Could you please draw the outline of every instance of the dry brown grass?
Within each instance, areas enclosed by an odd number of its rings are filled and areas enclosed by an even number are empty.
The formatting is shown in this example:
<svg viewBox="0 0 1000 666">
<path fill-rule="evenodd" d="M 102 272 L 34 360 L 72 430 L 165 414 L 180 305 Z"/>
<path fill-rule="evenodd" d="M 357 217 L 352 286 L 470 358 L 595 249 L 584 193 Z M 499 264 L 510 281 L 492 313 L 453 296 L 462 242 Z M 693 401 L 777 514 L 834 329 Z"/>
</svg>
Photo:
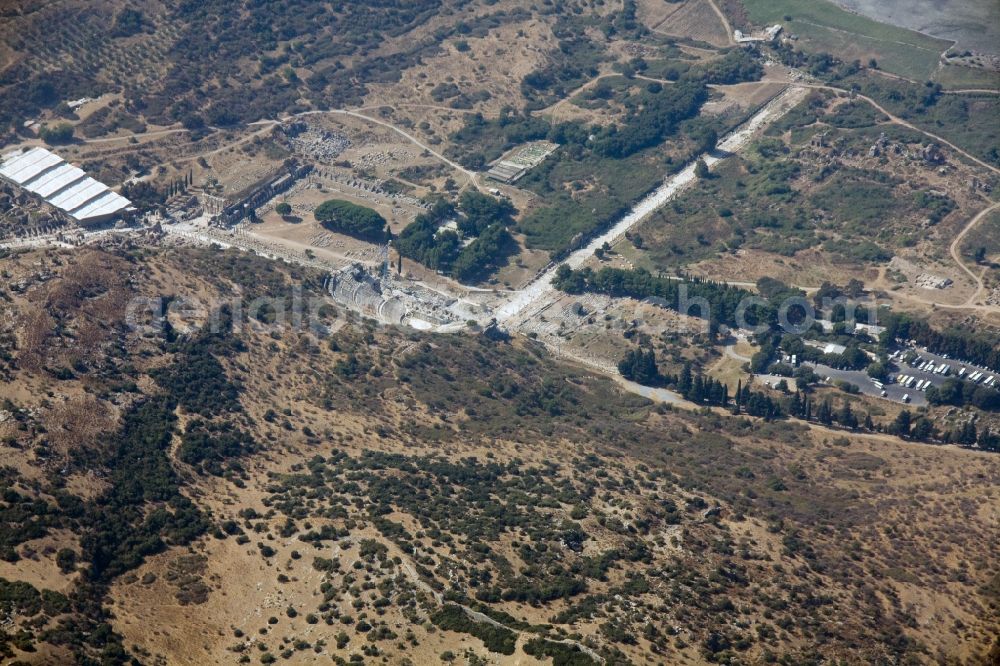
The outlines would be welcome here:
<svg viewBox="0 0 1000 666">
<path fill-rule="evenodd" d="M 653 29 L 664 34 L 689 38 L 716 46 L 728 46 L 731 42 L 731 37 L 726 30 L 722 21 L 709 0 L 687 0 L 680 8 L 666 16 L 659 23 L 655 24 Z"/>
<path fill-rule="evenodd" d="M 387 105 L 396 108 L 415 105 L 448 107 L 449 102 L 436 100 L 430 94 L 439 84 L 454 83 L 464 94 L 485 91 L 490 98 L 474 105 L 473 109 L 488 116 L 495 116 L 503 106 L 523 106 L 520 84 L 525 75 L 548 60 L 548 51 L 556 47 L 557 43 L 547 22 L 534 18 L 528 20 L 506 24 L 492 31 L 487 37 L 466 39 L 469 49 L 462 53 L 451 43 L 443 44 L 439 54 L 412 68 L 405 70 L 400 81 L 389 85 L 372 85 L 372 92 L 365 98 L 366 106 Z M 501 61 L 505 66 L 496 66 Z"/>
</svg>

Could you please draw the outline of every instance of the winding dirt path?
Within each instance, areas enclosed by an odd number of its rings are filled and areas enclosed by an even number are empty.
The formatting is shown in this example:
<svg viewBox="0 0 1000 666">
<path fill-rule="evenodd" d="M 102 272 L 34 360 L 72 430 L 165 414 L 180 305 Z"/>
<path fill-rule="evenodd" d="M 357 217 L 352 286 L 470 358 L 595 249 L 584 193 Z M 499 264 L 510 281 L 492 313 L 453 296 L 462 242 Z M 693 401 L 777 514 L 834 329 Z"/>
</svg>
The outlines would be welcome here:
<svg viewBox="0 0 1000 666">
<path fill-rule="evenodd" d="M 724 345 L 724 356 L 744 363 L 749 363 L 752 358 L 738 353 L 735 349 L 737 342 L 731 342 Z"/>
<path fill-rule="evenodd" d="M 727 43 L 731 45 L 735 45 L 734 33 L 733 29 L 724 13 L 720 9 L 714 0 L 707 0 L 709 4 L 720 20 L 725 30 L 726 34 Z"/>
<path fill-rule="evenodd" d="M 281 119 L 263 119 L 245 124 L 246 128 L 259 127 L 260 129 L 240 138 L 233 142 L 222 145 L 214 149 L 183 157 L 177 162 L 189 162 L 198 158 L 213 155 L 244 144 L 287 119 L 316 115 L 332 114 L 349 116 L 382 126 L 393 131 L 446 164 L 466 177 L 467 183 L 478 189 L 482 188 L 477 174 L 459 165 L 403 129 L 391 123 L 366 115 L 362 111 L 385 107 L 394 108 L 393 105 L 370 105 L 356 109 L 310 110 L 294 114 Z M 154 131 L 106 138 L 80 140 L 78 143 L 89 145 L 117 142 L 190 132 L 187 128 L 169 128 Z M 400 104 L 400 106 L 434 109 L 459 113 L 471 113 L 472 111 L 456 109 L 440 106 L 416 104 Z M 21 145 L 32 145 L 38 142 L 27 142 Z"/>
<path fill-rule="evenodd" d="M 314 113 L 325 113 L 345 115 L 371 122 L 387 128 L 400 135 L 466 176 L 469 183 L 478 189 L 480 188 L 477 174 L 463 167 L 432 148 L 407 132 L 392 124 L 351 110 L 336 109 L 328 111 L 318 111 Z M 313 112 L 305 112 L 301 115 L 309 114 Z"/>
<path fill-rule="evenodd" d="M 893 122 L 913 130 L 931 138 L 940 143 L 947 146 L 971 161 L 995 173 L 1000 175 L 1000 168 L 991 165 L 970 154 L 944 138 L 927 131 L 893 114 L 871 98 L 859 93 L 853 93 L 855 98 L 864 100 L 886 116 Z M 797 85 L 807 88 L 829 90 L 834 92 L 851 94 L 851 91 L 829 85 L 798 82 Z"/>
<path fill-rule="evenodd" d="M 964 304 L 966 306 L 973 306 L 985 289 L 982 279 L 982 270 L 978 276 L 970 269 L 962 259 L 961 254 L 961 242 L 971 229 L 981 220 L 992 212 L 1000 208 L 1000 202 L 996 202 L 981 211 L 971 219 L 955 238 L 948 249 L 954 261 L 973 279 L 977 287 L 976 291 L 968 298 Z"/>
<path fill-rule="evenodd" d="M 969 310 L 983 313 L 987 315 L 997 315 L 1000 311 L 996 306 L 977 303 L 985 289 L 982 279 L 982 275 L 985 269 L 978 275 L 964 262 L 961 256 L 961 244 L 966 235 L 983 219 L 992 212 L 1000 209 L 1000 202 L 994 202 L 976 214 L 962 229 L 955 237 L 949 247 L 949 252 L 953 260 L 973 281 L 976 287 L 975 291 L 962 303 L 950 304 L 940 302 L 931 297 L 923 297 L 919 295 L 899 292 L 893 292 L 893 298 L 947 310 Z M 888 267 L 882 266 L 875 281 L 869 284 L 869 288 L 890 291 L 891 289 L 886 276 Z"/>
<path fill-rule="evenodd" d="M 915 303 L 943 310 L 957 310 L 981 312 L 986 315 L 997 315 L 1000 310 L 995 306 L 965 303 L 951 304 L 940 302 L 931 297 L 923 297 L 913 293 L 893 292 L 892 298 L 896 300 Z M 875 281 L 866 284 L 866 288 L 872 290 L 891 291 L 891 286 L 886 279 L 887 267 L 883 266 L 879 270 L 879 274 Z"/>
<path fill-rule="evenodd" d="M 980 88 L 969 88 L 963 89 L 959 88 L 953 89 L 942 89 L 941 94 L 972 94 L 977 93 L 996 94 L 1000 94 L 1000 90 L 996 89 Z M 897 80 L 919 85 L 923 85 L 924 81 L 919 81 L 905 76 L 880 69 L 870 69 L 869 71 L 883 77 Z M 938 72 L 942 66 L 950 66 L 945 63 L 939 62 L 938 67 Z M 951 47 L 941 54 L 943 56 Z M 954 67 L 959 65 L 950 65 Z"/>
<path fill-rule="evenodd" d="M 581 93 L 593 87 L 602 80 L 607 78 L 624 77 L 625 75 L 619 72 L 603 72 L 593 77 L 582 84 L 548 107 L 537 110 L 531 113 L 536 116 L 542 116 L 550 114 L 568 104 Z M 635 79 L 669 85 L 676 83 L 670 80 L 651 77 L 637 73 L 631 78 Z"/>
</svg>

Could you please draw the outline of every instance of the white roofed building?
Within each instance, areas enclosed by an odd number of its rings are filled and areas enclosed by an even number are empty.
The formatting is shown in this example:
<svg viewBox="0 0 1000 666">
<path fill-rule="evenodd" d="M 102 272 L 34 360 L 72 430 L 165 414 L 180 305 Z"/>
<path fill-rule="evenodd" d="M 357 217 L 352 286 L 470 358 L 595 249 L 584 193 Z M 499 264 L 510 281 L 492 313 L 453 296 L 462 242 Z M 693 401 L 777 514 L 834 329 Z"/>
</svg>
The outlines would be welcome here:
<svg viewBox="0 0 1000 666">
<path fill-rule="evenodd" d="M 17 152 L 6 155 L 0 161 L 0 178 L 42 199 L 80 225 L 91 225 L 101 223 L 130 210 L 131 202 L 100 182 L 90 177 L 81 169 L 68 163 L 64 159 L 44 148 L 37 147 L 24 152 Z"/>
<path fill-rule="evenodd" d="M 773 42 L 782 30 L 780 23 L 761 30 L 753 30 L 748 35 L 739 30 L 735 30 L 733 37 L 738 44 L 746 44 L 758 42 Z"/>
</svg>

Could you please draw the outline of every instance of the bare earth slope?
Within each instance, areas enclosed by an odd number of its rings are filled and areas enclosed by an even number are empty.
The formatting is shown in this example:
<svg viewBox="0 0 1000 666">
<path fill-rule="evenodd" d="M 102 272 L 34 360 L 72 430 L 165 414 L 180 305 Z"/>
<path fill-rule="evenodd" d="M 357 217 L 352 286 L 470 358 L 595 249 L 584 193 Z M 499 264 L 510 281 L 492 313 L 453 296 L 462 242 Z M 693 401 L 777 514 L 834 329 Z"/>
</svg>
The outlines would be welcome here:
<svg viewBox="0 0 1000 666">
<path fill-rule="evenodd" d="M 495 342 L 475 333 L 432 337 L 373 327 L 324 309 L 320 334 L 258 324 L 207 331 L 199 328 L 210 308 L 171 309 L 170 327 L 135 331 L 124 325 L 121 301 L 167 293 L 192 304 L 240 292 L 247 298 L 288 294 L 294 280 L 309 298 L 319 284 L 312 275 L 230 251 L 118 249 L 71 254 L 33 252 L 4 259 L 11 282 L 2 292 L 8 330 L 3 364 L 4 556 L 0 569 L 4 599 L 14 599 L 2 645 L 8 655 L 29 663 L 60 663 L 104 652 L 113 664 L 128 652 L 149 664 L 342 661 L 431 663 L 455 657 L 471 663 L 528 663 L 553 656 L 581 663 L 819 662 L 833 658 L 845 663 L 980 663 L 998 628 L 997 508 L 1000 461 L 995 456 L 740 418 L 663 410 L 577 368 L 554 362 L 531 342 Z M 47 311 L 57 325 L 32 327 Z M 49 508 L 26 516 L 27 501 Z"/>
</svg>

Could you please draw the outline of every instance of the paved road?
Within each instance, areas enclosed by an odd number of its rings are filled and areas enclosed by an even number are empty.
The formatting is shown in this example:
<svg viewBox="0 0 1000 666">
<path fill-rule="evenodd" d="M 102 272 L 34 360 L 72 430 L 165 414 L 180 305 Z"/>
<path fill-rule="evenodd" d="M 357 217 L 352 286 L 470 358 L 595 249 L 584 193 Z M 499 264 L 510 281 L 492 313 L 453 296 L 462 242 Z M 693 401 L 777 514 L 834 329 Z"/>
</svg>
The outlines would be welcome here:
<svg viewBox="0 0 1000 666">
<path fill-rule="evenodd" d="M 942 94 L 952 94 L 956 95 L 967 94 L 1000 94 L 1000 90 L 994 89 L 986 89 L 975 88 L 971 89 L 942 90 Z"/>
<path fill-rule="evenodd" d="M 577 269 L 604 243 L 614 244 L 646 217 L 695 181 L 694 165 L 690 164 L 641 201 L 624 217 L 607 231 L 569 256 L 565 263 Z M 784 114 L 802 99 L 807 88 L 824 88 L 845 92 L 840 89 L 824 85 L 796 83 L 785 90 L 748 121 L 725 137 L 719 144 L 716 154 L 703 156 L 710 168 L 723 159 L 727 153 L 734 153 L 746 146 L 757 130 Z M 552 284 L 557 266 L 553 264 L 523 289 L 513 293 L 495 312 L 498 321 L 506 323 L 529 316 L 558 296 Z M 348 109 L 302 111 L 292 117 L 326 114 L 346 115 L 388 128 L 465 175 L 473 186 L 479 187 L 477 174 L 452 161 L 404 130 L 388 122 Z M 881 392 L 869 382 L 866 373 L 852 373 L 819 366 L 818 371 L 821 375 L 845 380 L 859 386 L 863 392 L 877 395 Z M 652 389 L 616 377 L 625 389 L 651 399 L 678 404 L 685 402 L 675 393 L 662 389 Z M 897 118 L 868 97 L 857 95 L 870 103 L 893 121 L 918 131 L 937 140 L 994 172 L 1000 171 L 962 151 L 949 142 Z M 995 204 L 978 215 L 966 226 L 952 244 L 952 255 L 967 272 L 971 273 L 955 254 L 962 238 L 980 219 L 1000 205 Z M 251 124 L 263 130 L 280 122 L 276 120 L 262 120 Z M 91 142 L 118 141 L 129 137 L 115 137 Z M 923 400 L 922 395 L 911 394 L 915 405 Z M 162 130 L 145 135 L 178 132 L 185 130 Z M 896 397 L 896 391 L 887 386 L 890 398 Z M 928 376 L 933 382 L 936 376 Z"/>
<path fill-rule="evenodd" d="M 640 201 L 618 222 L 602 234 L 594 238 L 585 246 L 572 253 L 563 262 L 576 270 L 605 243 L 612 245 L 617 242 L 630 230 L 641 222 L 649 215 L 696 181 L 694 162 L 666 180 L 662 185 Z M 702 156 L 709 168 L 745 147 L 758 130 L 783 115 L 805 97 L 806 90 L 800 87 L 790 86 L 745 123 L 726 136 L 719 144 L 715 153 Z M 496 309 L 494 314 L 499 322 L 506 324 L 516 324 L 548 304 L 557 297 L 552 281 L 558 266 L 553 263 L 546 271 Z"/>
</svg>

